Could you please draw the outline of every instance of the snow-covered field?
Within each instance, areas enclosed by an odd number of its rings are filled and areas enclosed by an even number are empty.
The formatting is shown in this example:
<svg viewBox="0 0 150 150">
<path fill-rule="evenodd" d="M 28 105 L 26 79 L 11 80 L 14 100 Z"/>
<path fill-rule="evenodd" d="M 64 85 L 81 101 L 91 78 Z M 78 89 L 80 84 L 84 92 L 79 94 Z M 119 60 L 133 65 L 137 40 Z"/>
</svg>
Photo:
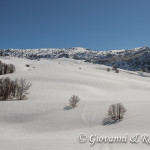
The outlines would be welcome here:
<svg viewBox="0 0 150 150">
<path fill-rule="evenodd" d="M 13 63 L 16 67 L 16 72 L 13 74 L 3 75 L 8 76 L 12 79 L 19 78 L 24 78 L 31 82 L 32 86 L 29 92 L 28 100 L 20 101 L 0 101 L 0 149 L 3 150 L 72 150 L 84 149 L 109 150 L 113 149 L 118 150 L 128 150 L 132 149 L 139 150 L 146 150 L 150 149 L 150 145 L 141 142 L 137 144 L 134 144 L 129 142 L 121 144 L 115 143 L 112 144 L 108 143 L 97 143 L 92 147 L 88 141 L 86 143 L 82 144 L 78 142 L 78 136 L 82 133 L 86 134 L 88 137 L 93 134 L 100 134 L 104 136 L 121 136 L 126 135 L 133 136 L 137 134 L 143 135 L 145 133 L 150 135 L 150 121 L 149 117 L 150 111 L 150 75 L 145 73 L 125 71 L 121 69 L 118 74 L 113 71 L 107 72 L 106 70 L 107 66 L 86 63 L 81 60 L 67 59 L 64 58 L 51 60 L 41 59 L 40 61 L 34 60 L 29 60 L 21 58 L 2 57 L 1 60 L 6 63 Z M 103 126 L 102 122 L 107 112 L 108 106 L 117 102 L 121 102 L 127 108 L 127 112 L 123 121 L 115 124 Z M 81 100 L 77 108 L 70 110 L 64 111 L 62 107 L 68 105 L 68 100 L 73 94 L 78 95 Z M 30 65 L 30 67 L 25 67 L 26 63 Z"/>
</svg>

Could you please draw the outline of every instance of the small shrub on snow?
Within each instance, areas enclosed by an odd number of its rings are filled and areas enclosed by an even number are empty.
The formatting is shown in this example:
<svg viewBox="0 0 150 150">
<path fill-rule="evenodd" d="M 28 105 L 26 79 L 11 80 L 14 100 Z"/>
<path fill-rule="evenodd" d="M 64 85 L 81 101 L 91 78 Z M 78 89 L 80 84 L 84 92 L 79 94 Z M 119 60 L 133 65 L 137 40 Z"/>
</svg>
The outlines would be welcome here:
<svg viewBox="0 0 150 150">
<path fill-rule="evenodd" d="M 107 72 L 111 71 L 110 70 L 110 68 L 107 68 Z"/>
<path fill-rule="evenodd" d="M 64 107 L 63 109 L 65 110 L 69 110 L 74 108 L 77 107 L 77 103 L 81 100 L 80 99 L 78 96 L 74 95 L 70 97 L 72 98 L 69 99 L 69 105 Z"/>
<path fill-rule="evenodd" d="M 30 67 L 30 65 L 28 64 L 26 64 L 26 67 Z"/>
<path fill-rule="evenodd" d="M 119 73 L 119 69 L 116 69 L 115 72 L 118 73 Z"/>
<path fill-rule="evenodd" d="M 77 107 L 77 103 L 81 100 L 80 99 L 78 96 L 74 95 L 69 99 L 70 105 L 73 109 L 74 108 Z"/>
</svg>

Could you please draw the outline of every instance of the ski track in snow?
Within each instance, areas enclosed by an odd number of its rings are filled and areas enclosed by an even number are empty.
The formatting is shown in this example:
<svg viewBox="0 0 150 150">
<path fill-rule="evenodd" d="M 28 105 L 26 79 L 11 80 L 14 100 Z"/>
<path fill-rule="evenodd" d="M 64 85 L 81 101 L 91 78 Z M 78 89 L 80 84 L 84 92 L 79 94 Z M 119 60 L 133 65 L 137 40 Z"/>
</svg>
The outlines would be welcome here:
<svg viewBox="0 0 150 150">
<path fill-rule="evenodd" d="M 81 116 L 83 121 L 86 125 L 88 127 L 87 130 L 89 133 L 89 135 L 97 134 L 100 132 L 97 130 L 96 129 L 94 126 L 93 124 L 92 126 L 92 121 L 88 120 L 87 116 L 86 115 L 88 111 L 89 106 L 88 105 L 87 103 L 82 112 L 82 115 Z M 112 146 L 109 144 L 105 144 L 101 143 L 103 144 L 97 144 L 93 146 L 94 148 L 92 149 L 97 150 L 112 150 Z"/>
</svg>

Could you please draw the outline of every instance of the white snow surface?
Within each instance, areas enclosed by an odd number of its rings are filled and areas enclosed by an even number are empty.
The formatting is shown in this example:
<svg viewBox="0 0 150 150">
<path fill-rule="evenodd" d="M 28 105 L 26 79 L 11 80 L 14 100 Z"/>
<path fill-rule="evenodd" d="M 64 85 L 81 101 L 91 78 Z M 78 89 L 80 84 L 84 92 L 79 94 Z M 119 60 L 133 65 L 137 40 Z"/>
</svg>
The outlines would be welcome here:
<svg viewBox="0 0 150 150">
<path fill-rule="evenodd" d="M 122 136 L 120 135 L 150 134 L 150 121 L 149 117 L 150 111 L 150 75 L 146 73 L 134 72 L 121 70 L 118 74 L 113 71 L 108 72 L 106 71 L 107 67 L 102 65 L 87 63 L 80 60 L 76 60 L 67 58 L 53 59 L 41 59 L 40 61 L 21 58 L 1 57 L 2 62 L 15 64 L 16 68 L 16 73 L 4 75 L 2 77 L 8 76 L 12 79 L 19 78 L 24 78 L 32 83 L 32 86 L 29 92 L 28 100 L 20 101 L 0 101 L 0 150 L 76 150 L 80 149 L 85 150 L 91 149 L 102 150 L 128 150 L 132 149 L 139 150 L 146 150 L 150 149 L 150 145 L 142 143 L 132 144 L 130 142 L 123 144 L 98 143 L 93 146 L 88 142 L 80 144 L 77 139 L 81 132 L 89 136 L 93 134 L 100 134 L 104 136 Z M 112 104 L 120 102 L 127 108 L 127 112 L 123 121 L 110 125 L 102 125 L 102 122 L 106 115 L 108 107 Z M 77 108 L 64 111 L 63 107 L 68 105 L 69 99 L 73 94 L 78 95 L 81 99 Z M 25 67 L 26 63 L 30 65 L 30 67 Z"/>
</svg>

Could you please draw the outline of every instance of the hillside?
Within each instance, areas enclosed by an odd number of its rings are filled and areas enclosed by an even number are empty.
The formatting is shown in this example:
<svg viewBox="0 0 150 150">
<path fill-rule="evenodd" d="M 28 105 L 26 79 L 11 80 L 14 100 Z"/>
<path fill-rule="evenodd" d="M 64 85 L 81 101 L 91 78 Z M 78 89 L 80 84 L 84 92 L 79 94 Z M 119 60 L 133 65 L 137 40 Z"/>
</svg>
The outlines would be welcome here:
<svg viewBox="0 0 150 150">
<path fill-rule="evenodd" d="M 148 47 L 143 47 L 125 50 L 121 50 L 103 51 L 93 51 L 89 49 L 78 47 L 73 47 L 75 48 L 57 49 L 48 49 L 50 48 L 44 49 L 1 49 L 0 51 L 0 55 L 3 56 L 7 56 L 23 58 L 27 58 L 32 60 L 44 58 L 50 59 L 63 58 L 72 58 L 78 60 L 82 60 L 98 64 L 102 64 L 110 66 L 114 66 L 114 65 L 122 69 L 130 70 L 133 71 L 137 71 L 150 72 L 150 48 Z"/>
<path fill-rule="evenodd" d="M 148 117 L 150 111 L 149 107 L 150 103 L 150 93 L 149 95 L 150 87 L 150 77 L 149 73 L 144 73 L 122 70 L 118 74 L 113 71 L 107 72 L 107 66 L 86 62 L 84 60 L 78 60 L 67 58 L 53 59 L 42 59 L 39 61 L 35 59 L 33 60 L 23 58 L 1 57 L 1 60 L 5 63 L 13 63 L 16 67 L 16 73 L 4 75 L 1 77 L 8 76 L 12 79 L 19 78 L 24 78 L 31 82 L 32 86 L 29 92 L 28 100 L 22 101 L 1 101 L 0 108 L 0 150 L 56 150 L 99 149 L 131 150 L 149 150 L 149 145 L 141 143 L 137 144 L 125 143 L 127 144 L 112 144 L 104 143 L 102 144 L 98 143 L 93 146 L 88 142 L 84 144 L 80 144 L 77 140 L 80 133 L 85 133 L 88 137 L 92 134 L 100 134 L 107 136 L 133 135 L 138 134 L 142 135 L 146 133 L 150 135 L 150 121 Z M 122 102 L 128 110 L 123 121 L 116 124 L 103 126 L 102 122 L 106 115 L 108 107 L 112 104 L 118 102 Z M 54 56 L 55 50 L 45 50 L 42 51 L 34 50 L 30 54 L 31 50 L 24 50 L 22 53 L 21 50 L 5 50 L 5 54 L 12 56 L 23 57 L 27 57 L 39 54 L 40 57 L 53 56 L 53 58 L 57 58 L 61 54 Z M 68 100 L 73 94 L 78 95 L 81 100 L 77 108 L 65 111 L 63 110 L 64 106 L 68 105 Z M 68 50 L 69 57 L 75 54 L 98 53 L 102 56 L 102 52 L 96 52 L 84 49 L 80 49 L 80 52 L 78 47 L 77 49 Z M 117 56 L 119 52 L 115 52 L 106 52 Z M 140 49 L 134 51 L 140 54 Z M 53 55 L 48 53 L 54 51 Z M 27 63 L 30 67 L 25 67 Z M 63 53 L 61 49 L 59 53 Z"/>
</svg>

